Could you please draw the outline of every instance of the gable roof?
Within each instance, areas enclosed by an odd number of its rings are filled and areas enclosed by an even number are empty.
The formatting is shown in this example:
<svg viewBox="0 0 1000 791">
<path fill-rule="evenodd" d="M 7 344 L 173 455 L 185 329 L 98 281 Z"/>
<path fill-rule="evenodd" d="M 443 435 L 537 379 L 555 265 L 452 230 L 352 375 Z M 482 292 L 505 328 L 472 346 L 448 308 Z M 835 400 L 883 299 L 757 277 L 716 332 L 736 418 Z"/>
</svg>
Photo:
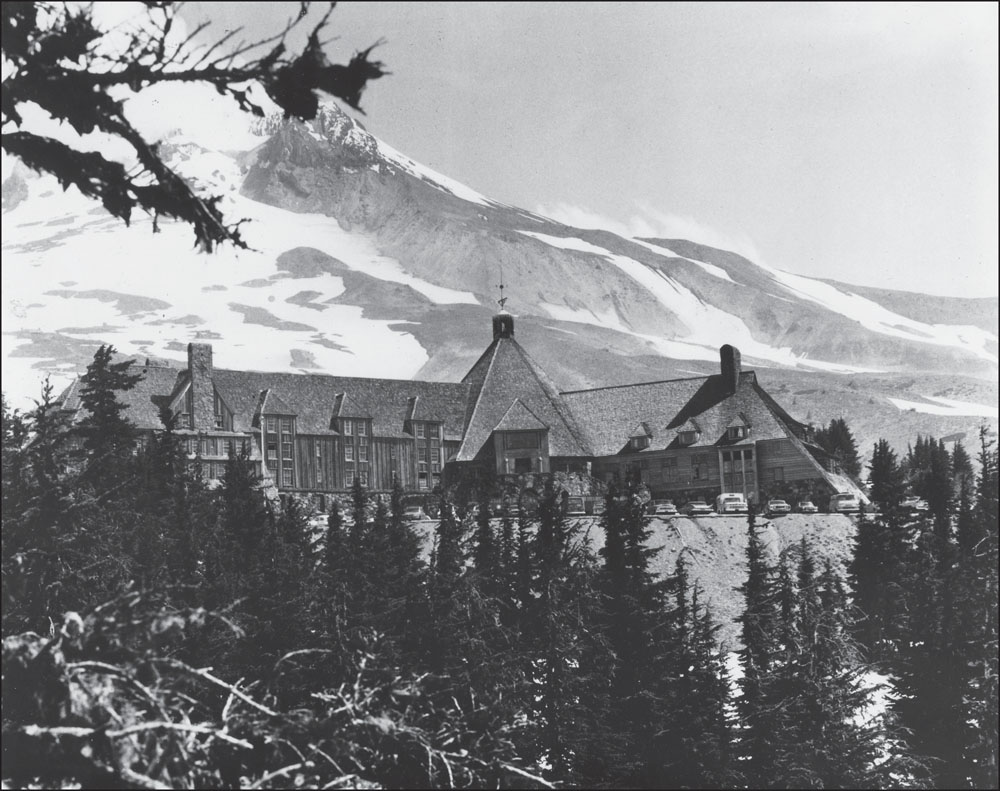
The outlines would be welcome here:
<svg viewBox="0 0 1000 791">
<path fill-rule="evenodd" d="M 259 413 L 263 415 L 293 415 L 297 414 L 295 409 L 288 404 L 275 392 L 271 388 L 266 388 L 261 395 Z"/>
<path fill-rule="evenodd" d="M 568 392 L 561 394 L 586 431 L 590 447 L 595 455 L 613 455 L 622 451 L 633 427 L 645 421 L 653 430 L 650 444 L 643 453 L 680 446 L 676 436 L 683 431 L 697 431 L 699 435 L 693 444 L 684 447 L 727 445 L 726 430 L 734 419 L 743 420 L 752 427 L 752 439 L 782 438 L 791 434 L 780 417 L 760 395 L 754 371 L 743 371 L 736 392 L 730 392 L 725 379 L 719 375 Z"/>
<path fill-rule="evenodd" d="M 496 338 L 462 380 L 469 388 L 469 398 L 465 411 L 464 438 L 456 456 L 456 461 L 470 461 L 474 459 L 517 399 L 544 426 L 549 428 L 549 456 L 578 457 L 592 455 L 571 411 L 550 380 L 513 338 L 500 336 Z"/>
<path fill-rule="evenodd" d="M 629 438 L 653 437 L 653 433 L 648 423 L 644 422 L 640 422 L 629 434 Z"/>
<path fill-rule="evenodd" d="M 262 413 L 295 415 L 297 431 L 304 434 L 335 434 L 329 423 L 339 396 L 344 416 L 372 418 L 372 433 L 377 436 L 405 438 L 404 425 L 411 399 L 417 398 L 422 418 L 443 423 L 444 439 L 457 442 L 461 437 L 469 388 L 467 384 L 410 380 L 372 379 L 311 374 L 239 371 L 215 368 L 212 378 L 217 391 L 233 414 L 233 431 L 248 432 L 258 425 Z M 157 366 L 142 366 L 137 363 L 131 370 L 144 375 L 133 389 L 118 397 L 128 407 L 124 415 L 140 429 L 163 429 L 159 408 L 168 406 L 187 384 L 189 379 L 186 369 Z M 78 379 L 60 396 L 60 408 L 75 412 L 80 408 Z M 346 409 L 343 404 L 345 396 L 348 402 Z"/>
<path fill-rule="evenodd" d="M 537 430 L 547 430 L 548 426 L 541 421 L 518 397 L 511 405 L 498 424 L 494 427 L 494 431 Z"/>
</svg>

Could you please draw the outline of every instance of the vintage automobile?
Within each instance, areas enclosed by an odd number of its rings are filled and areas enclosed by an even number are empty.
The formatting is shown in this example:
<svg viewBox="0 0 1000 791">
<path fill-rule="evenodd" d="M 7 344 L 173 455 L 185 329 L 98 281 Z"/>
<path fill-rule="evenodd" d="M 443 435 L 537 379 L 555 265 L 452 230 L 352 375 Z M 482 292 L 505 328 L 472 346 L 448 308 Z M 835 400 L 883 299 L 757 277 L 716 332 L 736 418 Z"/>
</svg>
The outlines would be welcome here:
<svg viewBox="0 0 1000 791">
<path fill-rule="evenodd" d="M 739 514 L 748 514 L 748 504 L 743 493 L 721 493 L 715 500 L 715 511 L 720 514 L 732 513 Z"/>
<path fill-rule="evenodd" d="M 829 513 L 858 513 L 861 509 L 861 502 L 857 495 L 849 492 L 841 492 L 831 496 L 829 502 Z"/>
<path fill-rule="evenodd" d="M 421 506 L 417 505 L 412 505 L 404 508 L 402 518 L 406 521 L 419 521 L 428 519 Z"/>
<path fill-rule="evenodd" d="M 899 505 L 901 509 L 907 510 L 913 512 L 919 512 L 926 511 L 930 508 L 926 501 L 915 496 L 909 496 L 902 499 Z"/>
<path fill-rule="evenodd" d="M 704 502 L 697 501 L 693 501 L 684 505 L 680 510 L 681 513 L 690 516 L 699 516 L 710 515 L 714 513 L 711 507 Z"/>
<path fill-rule="evenodd" d="M 668 500 L 661 501 L 655 501 L 653 505 L 653 515 L 668 516 L 677 515 L 678 510 L 672 501 Z"/>
<path fill-rule="evenodd" d="M 791 512 L 791 507 L 785 500 L 779 499 L 770 499 L 766 505 L 766 512 L 768 516 L 783 515 Z"/>
<path fill-rule="evenodd" d="M 798 503 L 797 508 L 798 512 L 802 513 L 813 514 L 818 512 L 818 507 L 809 500 L 803 500 Z"/>
</svg>

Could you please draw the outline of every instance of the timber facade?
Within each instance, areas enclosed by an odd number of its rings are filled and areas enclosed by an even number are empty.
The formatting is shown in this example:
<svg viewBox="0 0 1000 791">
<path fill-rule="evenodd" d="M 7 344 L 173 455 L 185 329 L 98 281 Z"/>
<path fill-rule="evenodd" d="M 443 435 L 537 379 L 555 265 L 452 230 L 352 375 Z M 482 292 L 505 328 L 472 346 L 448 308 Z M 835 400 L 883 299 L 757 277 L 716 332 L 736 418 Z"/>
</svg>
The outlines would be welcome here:
<svg viewBox="0 0 1000 791">
<path fill-rule="evenodd" d="M 356 481 L 374 491 L 388 491 L 397 481 L 409 492 L 431 492 L 458 481 L 478 477 L 522 479 L 558 472 L 592 481 L 595 491 L 614 481 L 641 480 L 653 497 L 713 496 L 721 492 L 742 492 L 751 502 L 789 482 L 807 482 L 832 492 L 854 488 L 811 441 L 811 429 L 790 416 L 760 385 L 753 370 L 743 370 L 739 351 L 730 345 L 720 348 L 720 372 L 715 375 L 574 391 L 559 391 L 514 338 L 514 317 L 503 311 L 493 318 L 493 341 L 461 381 L 455 383 L 240 371 L 215 368 L 211 344 L 189 343 L 186 369 L 146 361 L 141 382 L 122 397 L 130 418 L 145 435 L 164 429 L 163 416 L 170 415 L 191 459 L 200 460 L 207 478 L 220 478 L 230 454 L 245 448 L 267 484 L 282 493 L 321 496 L 347 493 Z M 62 408 L 79 413 L 78 382 L 61 396 Z"/>
</svg>

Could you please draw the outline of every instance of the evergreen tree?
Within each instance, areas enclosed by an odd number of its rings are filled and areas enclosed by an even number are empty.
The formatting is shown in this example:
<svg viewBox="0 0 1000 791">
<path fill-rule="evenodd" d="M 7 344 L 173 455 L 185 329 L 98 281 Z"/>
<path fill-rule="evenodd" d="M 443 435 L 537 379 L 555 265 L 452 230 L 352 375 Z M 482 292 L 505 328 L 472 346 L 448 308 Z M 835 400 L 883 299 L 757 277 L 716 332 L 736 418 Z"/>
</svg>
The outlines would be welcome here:
<svg viewBox="0 0 1000 791">
<path fill-rule="evenodd" d="M 662 549 L 647 546 L 651 532 L 636 482 L 629 480 L 620 495 L 613 485 L 607 494 L 602 522 L 605 534 L 604 565 L 598 578 L 604 601 L 605 632 L 614 656 L 614 667 L 609 690 L 608 738 L 617 741 L 609 755 L 610 770 L 620 783 L 656 787 L 670 781 L 669 767 L 664 766 L 662 750 L 671 737 L 664 731 L 658 739 L 656 735 L 670 715 L 669 708 L 674 692 L 670 688 L 683 661 L 680 656 L 689 640 L 690 618 L 687 610 L 689 591 L 686 568 L 681 557 L 674 580 L 660 580 L 650 568 L 651 561 Z M 668 595 L 674 594 L 674 612 L 667 616 Z"/>
<path fill-rule="evenodd" d="M 843 417 L 831 420 L 829 427 L 817 429 L 814 434 L 814 442 L 836 458 L 845 472 L 856 479 L 861 473 L 861 463 L 858 455 L 856 443 L 852 433 Z"/>
<path fill-rule="evenodd" d="M 482 579 L 490 581 L 495 585 L 499 583 L 500 573 L 497 543 L 491 521 L 490 505 L 488 493 L 485 487 L 481 487 L 476 512 L 476 526 L 473 558 L 475 567 Z"/>
<path fill-rule="evenodd" d="M 660 668 L 661 678 L 649 685 L 655 701 L 651 738 L 646 751 L 639 754 L 644 760 L 639 784 L 652 788 L 686 788 L 725 787 L 734 783 L 731 764 L 732 734 L 728 716 L 729 690 L 724 663 L 716 641 L 719 626 L 714 622 L 709 609 L 701 604 L 699 586 L 690 584 L 685 551 L 678 555 L 674 576 L 669 579 L 673 607 L 669 609 L 667 621 L 669 628 L 659 652 L 651 651 L 649 659 Z"/>
<path fill-rule="evenodd" d="M 769 687 L 771 670 L 779 648 L 777 635 L 780 618 L 775 592 L 774 569 L 767 561 L 764 547 L 756 527 L 755 508 L 751 505 L 748 515 L 747 544 L 747 581 L 736 590 L 743 594 L 745 604 L 743 614 L 737 619 L 741 625 L 742 648 L 739 654 L 743 672 L 742 695 L 738 702 L 742 727 L 739 750 L 743 761 L 742 768 L 745 782 L 751 787 L 764 787 L 772 783 L 775 776 L 777 757 L 773 746 L 774 724 L 768 704 L 770 695 Z"/>
<path fill-rule="evenodd" d="M 88 457 L 87 475 L 101 491 L 122 485 L 121 476 L 126 474 L 126 459 L 131 455 L 135 445 L 136 431 L 134 424 L 125 416 L 127 408 L 118 398 L 118 394 L 131 390 L 142 378 L 141 374 L 132 374 L 129 370 L 134 361 L 113 362 L 115 350 L 112 345 L 101 345 L 80 381 L 80 400 L 84 415 L 76 428 Z"/>
<path fill-rule="evenodd" d="M 953 475 L 954 491 L 957 496 L 961 490 L 963 484 L 968 484 L 970 488 L 974 486 L 975 482 L 975 476 L 971 458 L 960 440 L 955 442 L 951 455 L 951 466 Z"/>
<path fill-rule="evenodd" d="M 870 476 L 871 498 L 882 514 L 888 514 L 897 508 L 905 492 L 905 485 L 903 473 L 899 466 L 896 455 L 885 439 L 880 439 L 874 445 L 870 467 Z"/>
</svg>

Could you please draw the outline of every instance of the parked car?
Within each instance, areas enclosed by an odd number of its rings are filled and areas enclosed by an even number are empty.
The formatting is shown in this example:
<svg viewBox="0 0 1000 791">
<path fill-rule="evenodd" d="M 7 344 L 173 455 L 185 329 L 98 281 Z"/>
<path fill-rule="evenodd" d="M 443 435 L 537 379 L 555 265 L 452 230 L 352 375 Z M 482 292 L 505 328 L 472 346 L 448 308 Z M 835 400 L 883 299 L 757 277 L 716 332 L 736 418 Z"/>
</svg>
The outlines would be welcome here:
<svg viewBox="0 0 1000 791">
<path fill-rule="evenodd" d="M 846 492 L 831 495 L 829 502 L 829 513 L 858 513 L 861 508 L 861 503 L 856 494 Z"/>
<path fill-rule="evenodd" d="M 930 508 L 926 501 L 915 496 L 909 496 L 902 499 L 899 504 L 901 509 L 912 511 L 926 511 Z"/>
<path fill-rule="evenodd" d="M 406 521 L 419 521 L 428 519 L 421 506 L 415 505 L 404 507 L 402 518 Z"/>
<path fill-rule="evenodd" d="M 743 493 L 721 493 L 716 499 L 715 504 L 715 511 L 720 514 L 730 513 L 743 514 L 748 513 L 748 505 Z"/>
<path fill-rule="evenodd" d="M 663 501 L 655 501 L 653 508 L 653 514 L 670 516 L 678 514 L 678 510 L 672 501 L 667 500 Z"/>
<path fill-rule="evenodd" d="M 818 507 L 809 500 L 803 500 L 798 503 L 797 510 L 801 513 L 815 514 L 819 511 Z"/>
<path fill-rule="evenodd" d="M 583 496 L 569 496 L 567 499 L 567 515 L 586 515 L 585 500 Z"/>
<path fill-rule="evenodd" d="M 686 504 L 680 509 L 681 513 L 690 516 L 695 516 L 710 515 L 714 513 L 711 507 L 704 502 L 693 501 Z"/>
<path fill-rule="evenodd" d="M 787 514 L 791 512 L 791 507 L 785 500 L 779 499 L 772 499 L 767 502 L 766 508 L 766 512 L 768 516 Z"/>
</svg>

